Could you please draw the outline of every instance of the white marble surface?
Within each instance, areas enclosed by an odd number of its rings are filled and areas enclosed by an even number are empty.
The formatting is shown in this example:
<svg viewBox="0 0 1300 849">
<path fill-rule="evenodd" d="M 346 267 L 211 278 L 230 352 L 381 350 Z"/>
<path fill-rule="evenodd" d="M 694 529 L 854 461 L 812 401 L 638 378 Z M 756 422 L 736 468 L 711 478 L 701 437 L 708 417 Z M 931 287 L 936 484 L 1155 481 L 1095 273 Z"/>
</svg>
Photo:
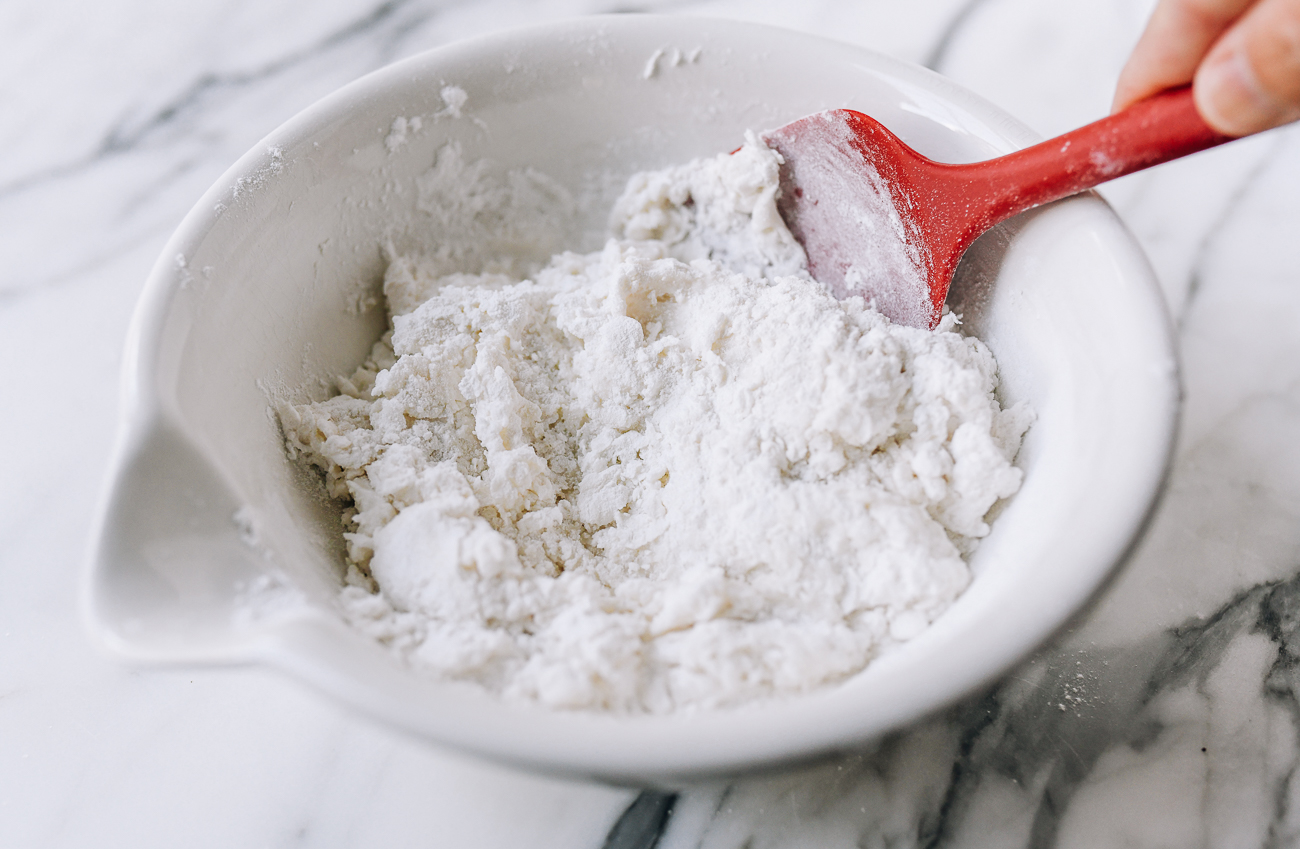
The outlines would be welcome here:
<svg viewBox="0 0 1300 849">
<path fill-rule="evenodd" d="M 935 67 L 1050 134 L 1103 115 L 1120 65 L 1149 11 L 1149 2 L 1024 0 L 811 0 L 807 2 L 523 0 L 280 0 L 276 2 L 125 0 L 0 3 L 0 348 L 6 368 L 0 451 L 0 847 L 704 847 L 1276 847 L 1300 845 L 1300 445 L 1300 258 L 1300 130 L 1278 131 L 1123 180 L 1105 191 L 1151 255 L 1180 331 L 1187 394 L 1181 443 L 1165 501 L 1134 559 L 1088 617 L 991 691 L 888 740 L 879 752 L 801 771 L 668 795 L 560 782 L 450 756 L 345 712 L 283 677 L 256 669 L 128 670 L 94 652 L 81 630 L 76 600 L 89 524 L 112 442 L 122 339 L 142 282 L 172 229 L 208 185 L 259 138 L 318 97 L 391 60 L 493 28 L 592 12 L 633 10 L 743 17 L 848 40 Z"/>
</svg>

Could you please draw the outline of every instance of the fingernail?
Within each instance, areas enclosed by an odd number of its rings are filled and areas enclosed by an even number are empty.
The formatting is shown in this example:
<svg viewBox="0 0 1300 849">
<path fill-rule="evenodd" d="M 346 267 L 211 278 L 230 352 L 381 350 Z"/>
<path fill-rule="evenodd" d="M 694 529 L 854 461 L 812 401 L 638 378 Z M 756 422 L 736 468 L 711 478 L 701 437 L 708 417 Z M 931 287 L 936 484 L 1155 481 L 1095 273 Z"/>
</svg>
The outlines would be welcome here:
<svg viewBox="0 0 1300 849">
<path fill-rule="evenodd" d="M 1287 110 L 1266 92 L 1260 83 L 1245 54 L 1240 49 L 1230 49 L 1210 58 L 1197 72 L 1194 85 L 1195 102 L 1204 119 L 1213 128 L 1227 135 L 1240 136 L 1264 130 L 1281 123 Z"/>
</svg>

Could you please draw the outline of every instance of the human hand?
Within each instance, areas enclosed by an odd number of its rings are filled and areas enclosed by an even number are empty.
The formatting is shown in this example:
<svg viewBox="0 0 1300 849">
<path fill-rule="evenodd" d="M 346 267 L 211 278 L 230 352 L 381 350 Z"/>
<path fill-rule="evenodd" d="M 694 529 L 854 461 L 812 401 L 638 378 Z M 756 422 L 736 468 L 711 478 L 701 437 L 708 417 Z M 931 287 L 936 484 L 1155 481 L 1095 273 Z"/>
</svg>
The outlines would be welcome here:
<svg viewBox="0 0 1300 849">
<path fill-rule="evenodd" d="M 1216 131 L 1233 136 L 1247 135 L 1300 119 L 1300 0 L 1160 0 L 1120 76 L 1114 102 L 1115 112 L 1164 89 L 1192 82 L 1195 103 L 1203 119 Z"/>
</svg>

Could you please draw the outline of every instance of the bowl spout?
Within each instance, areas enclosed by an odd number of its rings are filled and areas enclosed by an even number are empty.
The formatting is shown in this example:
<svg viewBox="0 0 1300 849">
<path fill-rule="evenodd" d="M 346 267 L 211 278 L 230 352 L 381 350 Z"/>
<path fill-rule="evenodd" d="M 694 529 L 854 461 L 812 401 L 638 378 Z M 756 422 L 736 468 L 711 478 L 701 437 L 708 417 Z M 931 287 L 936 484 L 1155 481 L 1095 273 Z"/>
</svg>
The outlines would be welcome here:
<svg viewBox="0 0 1300 849">
<path fill-rule="evenodd" d="M 240 599 L 255 579 L 267 571 L 247 525 L 241 520 L 239 500 L 201 450 L 168 421 L 159 419 L 139 432 L 115 469 L 100 520 L 85 602 L 90 626 L 104 645 L 129 658 L 142 661 L 232 661 L 244 659 L 246 642 L 236 626 Z"/>
</svg>

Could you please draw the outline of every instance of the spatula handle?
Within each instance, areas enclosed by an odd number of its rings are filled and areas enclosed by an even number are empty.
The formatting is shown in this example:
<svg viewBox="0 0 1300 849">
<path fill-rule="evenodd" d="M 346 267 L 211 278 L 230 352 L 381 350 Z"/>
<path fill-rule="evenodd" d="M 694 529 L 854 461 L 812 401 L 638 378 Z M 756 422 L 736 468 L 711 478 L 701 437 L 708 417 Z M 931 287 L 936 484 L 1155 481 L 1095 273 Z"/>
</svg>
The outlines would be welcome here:
<svg viewBox="0 0 1300 849">
<path fill-rule="evenodd" d="M 994 202 L 994 220 L 1000 220 L 1025 210 L 1097 186 L 1101 183 L 1232 140 L 1210 128 L 1200 117 L 1193 100 L 1191 85 L 1166 91 L 1139 102 L 1118 113 L 1023 150 L 975 165 Z"/>
</svg>

